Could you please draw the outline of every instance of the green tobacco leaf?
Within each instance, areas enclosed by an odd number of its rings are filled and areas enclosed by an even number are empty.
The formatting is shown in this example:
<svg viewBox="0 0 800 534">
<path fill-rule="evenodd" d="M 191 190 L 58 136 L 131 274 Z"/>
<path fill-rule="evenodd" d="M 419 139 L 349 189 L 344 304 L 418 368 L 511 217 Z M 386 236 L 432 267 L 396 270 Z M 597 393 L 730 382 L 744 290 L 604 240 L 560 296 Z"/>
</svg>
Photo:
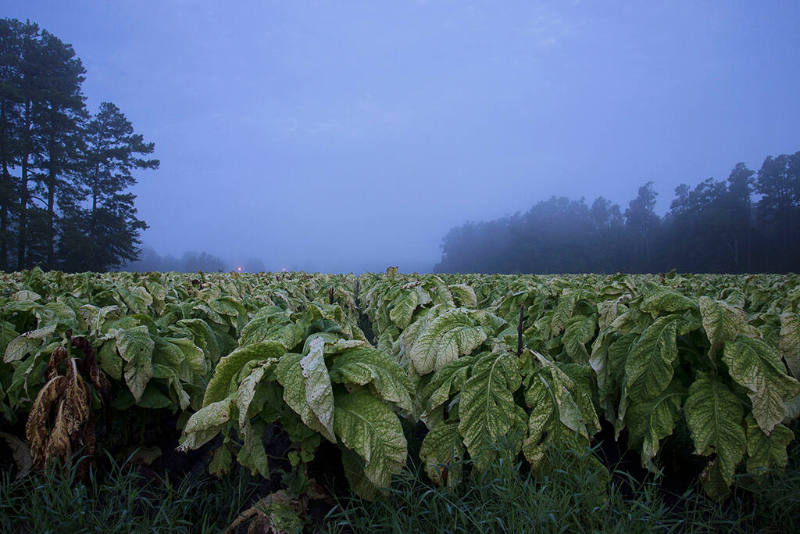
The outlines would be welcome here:
<svg viewBox="0 0 800 534">
<path fill-rule="evenodd" d="M 513 394 L 521 385 L 521 377 L 517 358 L 514 354 L 506 352 L 486 353 L 477 357 L 473 366 L 471 376 L 463 386 L 459 408 L 459 431 L 463 437 L 467 450 L 478 468 L 484 468 L 493 461 L 497 454 L 499 445 L 507 438 L 515 423 L 516 409 Z M 509 444 L 517 449 L 509 451 L 509 458 L 515 456 L 521 446 L 521 442 Z"/>
<path fill-rule="evenodd" d="M 305 389 L 306 401 L 319 422 L 323 425 L 325 432 L 321 432 L 329 439 L 333 437 L 334 404 L 332 386 L 324 358 L 324 339 L 318 338 L 312 342 L 309 352 L 299 361 L 302 374 L 305 379 Z"/>
<path fill-rule="evenodd" d="M 6 321 L 0 321 L 0 352 L 4 354 L 8 343 L 19 335 L 12 324 Z"/>
<path fill-rule="evenodd" d="M 640 306 L 640 310 L 650 314 L 651 316 L 656 317 L 664 313 L 673 313 L 680 312 L 697 308 L 697 303 L 691 298 L 671 289 L 665 288 L 656 288 L 645 295 Z"/>
<path fill-rule="evenodd" d="M 598 320 L 598 325 L 601 330 L 605 330 L 619 315 L 619 306 L 620 298 L 603 301 L 597 303 L 597 311 L 599 315 Z"/>
<path fill-rule="evenodd" d="M 260 360 L 280 359 L 286 350 L 281 344 L 271 341 L 240 347 L 221 359 L 214 370 L 214 374 L 208 384 L 203 401 L 204 406 L 223 399 L 228 396 L 232 388 L 231 381 L 249 361 Z"/>
<path fill-rule="evenodd" d="M 268 479 L 270 477 L 268 457 L 262 439 L 266 427 L 262 422 L 251 424 L 248 422 L 239 430 L 244 440 L 242 446 L 237 456 L 237 461 L 243 466 L 249 468 L 252 475 L 259 474 L 263 477 Z"/>
<path fill-rule="evenodd" d="M 461 307 L 474 308 L 478 307 L 477 297 L 473 288 L 466 284 L 450 284 L 448 288 L 457 306 Z"/>
<path fill-rule="evenodd" d="M 407 453 L 407 445 L 399 419 L 387 405 L 364 390 L 358 390 L 351 393 L 336 394 L 334 425 L 336 434 L 347 448 L 358 454 L 364 462 L 364 474 L 373 485 L 379 488 L 389 488 L 391 476 L 400 472 L 406 461 Z"/>
<path fill-rule="evenodd" d="M 645 330 L 631 348 L 625 365 L 626 383 L 627 392 L 630 399 L 636 402 L 640 402 L 655 398 L 668 386 L 672 379 L 673 373 L 673 363 L 677 356 L 677 347 L 676 340 L 679 315 L 670 315 L 659 318 Z"/>
<path fill-rule="evenodd" d="M 567 325 L 572 316 L 573 311 L 577 302 L 577 292 L 565 290 L 559 298 L 556 307 L 554 308 L 553 315 L 551 322 L 551 328 L 554 335 L 559 335 Z"/>
<path fill-rule="evenodd" d="M 124 379 L 137 403 L 139 402 L 147 384 L 153 376 L 152 357 L 155 344 L 146 326 L 141 326 L 117 331 L 115 337 L 117 350 L 122 358 L 126 362 L 124 368 Z"/>
<path fill-rule="evenodd" d="M 422 390 L 419 395 L 426 405 L 426 413 L 431 413 L 434 409 L 448 401 L 451 395 L 461 390 L 468 376 L 470 370 L 477 356 L 468 356 L 453 361 L 447 364 L 441 369 L 435 373 L 430 381 Z"/>
<path fill-rule="evenodd" d="M 391 304 L 389 315 L 390 320 L 400 329 L 406 329 L 412 320 L 414 312 L 419 304 L 419 295 L 414 289 L 403 292 L 396 297 Z"/>
<path fill-rule="evenodd" d="M 435 484 L 452 488 L 458 485 L 462 477 L 462 460 L 465 452 L 461 434 L 459 432 L 457 423 L 447 423 L 443 422 L 434 426 L 425 437 L 422 443 L 419 455 L 425 463 L 426 474 Z"/>
<path fill-rule="evenodd" d="M 367 500 L 374 500 L 385 491 L 385 488 L 379 488 L 365 475 L 365 462 L 358 454 L 344 447 L 341 447 L 341 454 L 342 464 L 345 475 L 352 490 L 360 497 Z"/>
<path fill-rule="evenodd" d="M 406 375 L 393 358 L 386 353 L 370 347 L 356 347 L 347 349 L 338 354 L 330 368 L 330 377 L 333 382 L 348 384 L 366 385 L 371 384 L 382 399 L 396 404 L 407 413 L 413 412 L 413 405 L 411 397 L 411 385 Z"/>
<path fill-rule="evenodd" d="M 284 387 L 283 398 L 290 408 L 300 416 L 304 424 L 309 428 L 324 435 L 330 441 L 336 444 L 336 438 L 323 422 L 319 419 L 314 409 L 310 404 L 306 394 L 308 390 L 314 391 L 314 385 L 307 386 L 307 379 L 300 363 L 304 358 L 303 354 L 287 353 L 279 360 L 275 370 L 279 382 Z M 326 398 L 321 398 L 322 403 L 315 408 L 324 415 L 327 413 Z M 322 383 L 317 385 L 321 392 L 325 391 L 324 377 Z M 329 378 L 326 372 L 325 377 L 328 381 L 327 385 L 330 386 Z M 335 411 L 332 415 L 335 419 Z M 314 379 L 318 375 L 313 375 Z"/>
<path fill-rule="evenodd" d="M 744 411 L 738 398 L 726 385 L 717 378 L 698 372 L 698 377 L 689 389 L 689 395 L 684 406 L 685 417 L 696 448 L 696 454 L 707 456 L 716 454 L 716 458 L 706 466 L 701 478 L 708 494 L 715 498 L 723 497 L 733 480 L 736 469 L 744 454 L 746 445 L 746 438 L 743 425 Z"/>
<path fill-rule="evenodd" d="M 209 473 L 217 477 L 221 477 L 230 472 L 232 463 L 232 455 L 228 447 L 224 444 L 216 450 L 211 462 L 209 464 Z"/>
<path fill-rule="evenodd" d="M 195 345 L 193 341 L 187 338 L 166 338 L 167 341 L 178 348 L 182 352 L 184 357 L 182 365 L 195 373 L 201 375 L 205 375 L 207 369 L 205 357 L 201 349 Z M 182 377 L 184 375 L 182 369 Z"/>
<path fill-rule="evenodd" d="M 699 306 L 702 318 L 702 324 L 711 345 L 709 355 L 713 362 L 715 354 L 723 344 L 736 338 L 741 332 L 746 322 L 743 310 L 734 307 L 723 301 L 718 301 L 702 295 L 699 300 Z"/>
<path fill-rule="evenodd" d="M 239 427 L 244 428 L 248 423 L 250 417 L 249 410 L 251 404 L 256 394 L 256 389 L 268 370 L 276 364 L 277 360 L 271 359 L 251 371 L 240 383 L 237 391 L 236 402 L 239 414 Z"/>
<path fill-rule="evenodd" d="M 631 347 L 639 336 L 632 334 L 626 334 L 610 342 L 608 337 L 598 338 L 593 345 L 590 360 L 590 364 L 596 375 L 600 405 L 603 409 L 608 420 L 612 421 L 616 418 L 615 407 L 618 401 L 625 372 L 625 364 Z"/>
<path fill-rule="evenodd" d="M 639 450 L 642 466 L 654 470 L 651 461 L 658 453 L 660 440 L 671 435 L 680 414 L 681 402 L 686 391 L 674 382 L 655 398 L 651 400 L 633 403 L 626 411 L 625 420 L 629 436 L 629 446 Z"/>
<path fill-rule="evenodd" d="M 788 464 L 787 447 L 794 438 L 793 432 L 782 424 L 776 425 L 770 435 L 766 435 L 761 429 L 752 415 L 748 414 L 746 418 L 747 444 L 747 453 L 748 457 L 746 463 L 748 473 L 760 474 L 773 469 L 782 469 Z"/>
<path fill-rule="evenodd" d="M 112 339 L 103 343 L 97 352 L 97 356 L 98 362 L 102 370 L 108 375 L 115 380 L 122 380 L 124 364 L 125 362 L 118 353 L 116 349 L 116 341 Z"/>
<path fill-rule="evenodd" d="M 781 315 L 781 324 L 779 344 L 779 350 L 794 378 L 800 379 L 800 314 L 788 312 Z"/>
<path fill-rule="evenodd" d="M 172 400 L 151 383 L 147 385 L 142 394 L 140 399 L 137 400 L 137 405 L 144 408 L 153 409 L 160 409 L 168 407 L 172 405 Z"/>
<path fill-rule="evenodd" d="M 588 419 L 583 416 L 581 404 L 573 396 L 578 394 L 576 385 L 568 375 L 547 359 L 536 354 L 537 358 L 542 365 L 541 369 L 534 375 L 530 385 L 525 393 L 526 404 L 532 409 L 528 422 L 527 436 L 524 441 L 522 450 L 533 470 L 539 470 L 549 446 L 556 449 L 568 448 L 572 449 L 586 447 L 589 443 L 590 434 L 595 430 L 598 420 L 593 408 L 589 410 Z"/>
<path fill-rule="evenodd" d="M 234 398 L 230 397 L 203 407 L 202 409 L 194 413 L 188 420 L 183 432 L 178 450 L 185 451 L 196 449 L 200 447 L 212 439 L 223 429 L 230 419 Z"/>
<path fill-rule="evenodd" d="M 3 362 L 8 363 L 22 359 L 28 354 L 35 354 L 43 345 L 48 337 L 54 334 L 56 329 L 56 325 L 52 324 L 41 328 L 27 332 L 9 341 L 6 347 Z"/>
<path fill-rule="evenodd" d="M 553 438 L 552 428 L 558 420 L 555 408 L 555 403 L 548 385 L 540 375 L 535 377 L 531 385 L 525 393 L 526 402 L 532 409 L 528 422 L 528 433 L 523 444 L 523 453 L 535 471 L 543 460 L 545 440 Z"/>
<path fill-rule="evenodd" d="M 186 329 L 191 333 L 194 343 L 203 350 L 207 360 L 212 363 L 216 363 L 222 354 L 218 339 L 213 330 L 203 319 L 185 319 L 177 321 L 177 325 Z"/>
<path fill-rule="evenodd" d="M 562 337 L 562 341 L 566 350 L 572 361 L 579 363 L 587 363 L 589 360 L 589 354 L 585 345 L 593 339 L 596 329 L 595 317 L 580 315 L 572 318 L 568 323 L 565 329 Z"/>
<path fill-rule="evenodd" d="M 464 309 L 455 309 L 443 313 L 431 321 L 419 335 L 411 347 L 409 354 L 412 363 L 417 373 L 421 375 L 440 369 L 447 363 L 456 359 L 460 356 L 469 354 L 483 343 L 486 339 L 487 335 L 483 328 L 474 324 L 473 320 Z"/>
<path fill-rule="evenodd" d="M 729 370 L 731 378 L 746 389 L 753 406 L 753 414 L 760 427 L 766 434 L 770 434 L 775 426 L 783 420 L 786 414 L 786 403 L 800 392 L 800 384 L 794 379 L 787 375 L 780 357 L 773 347 L 761 340 L 740 335 L 735 341 L 725 344 L 723 358 Z"/>
<path fill-rule="evenodd" d="M 280 343 L 286 351 L 290 351 L 303 341 L 303 327 L 291 320 L 291 313 L 275 306 L 269 306 L 261 309 L 242 329 L 239 342 L 241 346 L 270 341 L 274 341 Z"/>
<path fill-rule="evenodd" d="M 593 390 L 592 371 L 588 366 L 580 364 L 561 364 L 560 366 L 563 372 L 572 380 L 574 387 L 571 393 L 574 400 L 579 409 L 581 418 L 588 435 L 593 435 L 601 430 L 600 422 L 593 401 Z"/>
</svg>

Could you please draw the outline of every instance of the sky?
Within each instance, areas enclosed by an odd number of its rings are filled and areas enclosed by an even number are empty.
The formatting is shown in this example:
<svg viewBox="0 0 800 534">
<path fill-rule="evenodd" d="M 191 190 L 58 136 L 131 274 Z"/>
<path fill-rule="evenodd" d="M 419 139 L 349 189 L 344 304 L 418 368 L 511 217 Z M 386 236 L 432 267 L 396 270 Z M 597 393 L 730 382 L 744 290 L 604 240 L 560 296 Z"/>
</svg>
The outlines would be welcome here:
<svg viewBox="0 0 800 534">
<path fill-rule="evenodd" d="M 591 200 L 601 195 L 626 207 L 642 183 L 654 181 L 660 214 L 668 209 L 676 185 L 725 178 L 738 161 L 758 170 L 766 156 L 800 151 L 800 2 L 608 1 L 367 1 L 363 2 L 132 0 L 0 0 L 0 16 L 32 20 L 74 47 L 87 71 L 84 91 L 91 111 L 104 101 L 115 102 L 146 140 L 155 142 L 160 170 L 137 173 L 138 216 L 149 224 L 142 241 L 162 255 L 204 250 L 233 262 L 259 256 L 269 270 L 351 271 L 380 270 L 395 264 L 404 272 L 430 270 L 440 258 L 442 237 L 455 225 L 522 212 L 554 195 Z"/>
</svg>

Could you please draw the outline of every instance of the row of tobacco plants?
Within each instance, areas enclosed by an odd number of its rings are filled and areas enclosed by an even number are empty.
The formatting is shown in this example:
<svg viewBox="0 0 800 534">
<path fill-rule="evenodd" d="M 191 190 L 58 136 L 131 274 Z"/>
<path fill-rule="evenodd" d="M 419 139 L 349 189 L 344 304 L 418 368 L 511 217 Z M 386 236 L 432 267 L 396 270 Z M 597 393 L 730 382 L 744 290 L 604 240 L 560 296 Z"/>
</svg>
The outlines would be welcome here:
<svg viewBox="0 0 800 534">
<path fill-rule="evenodd" d="M 702 464 L 697 473 L 708 496 L 723 500 L 736 479 L 754 481 L 787 464 L 787 447 L 795 437 L 789 427 L 800 411 L 800 286 L 796 275 L 566 275 L 401 275 L 391 268 L 383 275 L 109 273 L 68 275 L 37 270 L 1 275 L 0 314 L 0 417 L 21 469 L 41 469 L 52 457 L 66 461 L 79 451 L 92 456 L 116 437 L 97 431 L 115 419 L 143 417 L 149 410 L 175 414 L 180 450 L 210 449 L 209 472 L 224 477 L 236 462 L 268 480 L 275 471 L 273 440 L 286 441 L 279 454 L 285 489 L 270 495 L 267 508 L 297 510 L 302 496 L 322 493 L 309 468 L 322 447 L 335 448 L 338 465 L 355 493 L 367 499 L 380 498 L 408 461 L 407 429 L 424 427 L 419 458 L 430 481 L 453 489 L 499 464 L 523 460 L 533 473 L 546 472 L 559 450 L 582 451 L 602 437 L 634 452 L 643 469 L 661 470 L 665 453 Z"/>
</svg>

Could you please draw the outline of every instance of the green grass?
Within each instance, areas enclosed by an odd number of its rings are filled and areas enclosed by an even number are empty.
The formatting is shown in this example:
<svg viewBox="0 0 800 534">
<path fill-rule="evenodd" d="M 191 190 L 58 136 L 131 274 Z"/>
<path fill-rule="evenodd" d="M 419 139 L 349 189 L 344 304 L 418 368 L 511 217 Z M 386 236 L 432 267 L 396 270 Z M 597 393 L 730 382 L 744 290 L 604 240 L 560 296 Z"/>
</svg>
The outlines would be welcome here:
<svg viewBox="0 0 800 534">
<path fill-rule="evenodd" d="M 324 528 L 331 533 L 463 533 L 588 532 L 619 533 L 666 532 L 799 532 L 800 524 L 800 447 L 792 446 L 788 470 L 755 480 L 742 478 L 732 498 L 719 504 L 707 499 L 698 486 L 676 496 L 665 492 L 657 475 L 641 482 L 619 470 L 610 474 L 593 459 L 592 452 L 551 454 L 548 472 L 531 475 L 523 466 L 499 462 L 485 474 L 469 479 L 454 491 L 432 486 L 415 461 L 397 477 L 386 499 L 371 503 L 355 497 L 340 496 L 335 507 L 326 515 Z M 87 484 L 77 483 L 75 466 L 64 474 L 55 466 L 43 473 L 12 480 L 9 473 L 0 473 L 0 531 L 41 533 L 220 532 L 259 497 L 259 480 L 240 469 L 221 481 L 208 476 L 187 476 L 175 482 L 167 478 L 149 478 L 126 463 L 117 464 L 112 461 L 102 480 L 92 474 Z M 320 524 L 307 526 L 310 532 Z"/>
<path fill-rule="evenodd" d="M 102 483 L 93 472 L 85 484 L 76 481 L 76 463 L 65 472 L 54 464 L 43 473 L 12 480 L 9 473 L 0 473 L 0 532 L 67 533 L 190 533 L 219 532 L 228 525 L 245 505 L 253 500 L 258 482 L 244 471 L 220 481 L 205 475 L 199 477 L 188 475 L 178 481 L 172 481 L 167 478 L 149 478 L 132 468 L 127 463 L 117 464 L 111 459 L 111 468 L 105 473 Z"/>
<path fill-rule="evenodd" d="M 522 474 L 519 466 L 498 463 L 490 472 L 469 481 L 456 491 L 450 491 L 430 485 L 416 467 L 411 468 L 398 477 L 387 498 L 374 504 L 357 498 L 341 499 L 328 516 L 327 530 L 332 533 L 363 532 L 416 533 L 554 533 L 579 532 L 628 533 L 661 532 L 797 532 L 800 525 L 800 470 L 792 469 L 765 478 L 747 491 L 737 490 L 731 499 L 721 503 L 709 500 L 698 486 L 680 495 L 670 495 L 664 492 L 656 475 L 644 482 L 635 480 L 624 472 L 614 471 L 610 480 L 600 465 L 590 460 L 591 450 L 582 455 L 566 453 L 557 458 L 547 474 Z"/>
</svg>

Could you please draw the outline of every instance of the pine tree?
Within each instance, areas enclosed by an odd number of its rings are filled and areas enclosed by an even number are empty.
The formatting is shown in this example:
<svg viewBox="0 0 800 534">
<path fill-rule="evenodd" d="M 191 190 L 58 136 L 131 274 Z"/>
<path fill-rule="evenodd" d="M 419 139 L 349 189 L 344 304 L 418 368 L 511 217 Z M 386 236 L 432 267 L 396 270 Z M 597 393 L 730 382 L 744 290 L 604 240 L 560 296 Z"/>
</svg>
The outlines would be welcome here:
<svg viewBox="0 0 800 534">
<path fill-rule="evenodd" d="M 58 228 L 57 228 L 56 196 L 73 198 L 78 192 L 74 182 L 78 172 L 82 170 L 81 151 L 83 122 L 86 117 L 84 98 L 81 92 L 81 84 L 84 79 L 85 70 L 73 49 L 48 32 L 42 31 L 42 70 L 47 73 L 42 84 L 42 90 L 36 111 L 43 148 L 41 164 L 42 173 L 39 181 L 44 211 L 42 225 L 43 235 L 34 241 L 41 244 L 42 256 L 37 263 L 43 263 L 49 270 L 55 267 L 55 251 Z"/>
<path fill-rule="evenodd" d="M 139 249 L 139 232 L 147 228 L 146 222 L 137 219 L 134 205 L 135 195 L 127 190 L 137 183 L 131 172 L 137 169 L 156 169 L 159 165 L 159 160 L 142 158 L 154 151 L 154 143 L 145 142 L 142 135 L 134 133 L 133 126 L 115 104 L 104 102 L 95 116 L 88 124 L 84 133 L 85 151 L 85 167 L 80 184 L 88 205 L 68 198 L 62 198 L 64 214 L 64 233 L 60 252 L 65 270 L 73 271 L 80 270 L 102 271 L 136 259 Z"/>
</svg>

